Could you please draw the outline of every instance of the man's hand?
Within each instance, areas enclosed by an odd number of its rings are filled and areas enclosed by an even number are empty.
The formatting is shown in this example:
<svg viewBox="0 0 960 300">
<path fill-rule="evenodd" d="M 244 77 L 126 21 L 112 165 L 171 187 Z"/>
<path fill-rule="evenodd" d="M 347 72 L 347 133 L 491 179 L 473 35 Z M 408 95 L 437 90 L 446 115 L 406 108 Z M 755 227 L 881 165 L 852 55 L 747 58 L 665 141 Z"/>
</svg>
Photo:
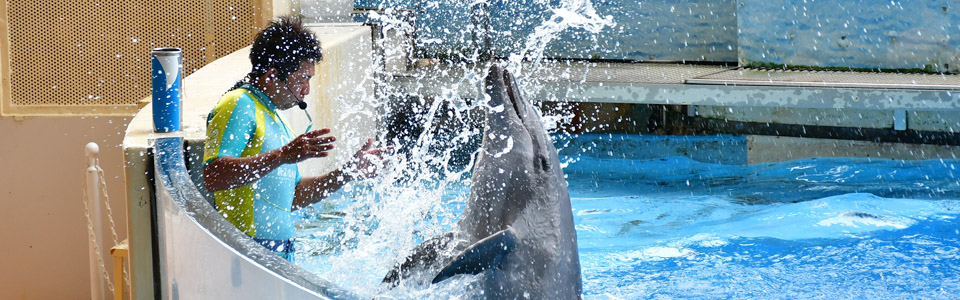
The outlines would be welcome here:
<svg viewBox="0 0 960 300">
<path fill-rule="evenodd" d="M 368 138 L 367 142 L 354 155 L 350 163 L 347 164 L 348 168 L 355 172 L 355 176 L 362 178 L 368 178 L 376 176 L 380 170 L 384 167 L 384 156 L 385 152 L 392 151 L 393 147 L 381 148 L 373 148 L 373 138 Z"/>
<path fill-rule="evenodd" d="M 349 181 L 356 178 L 367 178 L 375 176 L 384 166 L 385 159 L 383 157 L 386 152 L 391 151 L 394 147 L 378 148 L 373 148 L 373 139 L 369 137 L 364 146 L 358 151 L 354 155 L 348 163 L 335 170 L 323 175 L 307 177 L 302 178 L 297 187 L 297 191 L 292 208 L 296 210 L 320 201 L 340 188 Z"/>
<path fill-rule="evenodd" d="M 332 143 L 336 141 L 335 136 L 326 136 L 332 131 L 328 128 L 325 128 L 305 133 L 297 137 L 286 145 L 280 148 L 280 159 L 283 164 L 288 164 L 297 163 L 312 158 L 326 157 L 334 147 Z"/>
</svg>

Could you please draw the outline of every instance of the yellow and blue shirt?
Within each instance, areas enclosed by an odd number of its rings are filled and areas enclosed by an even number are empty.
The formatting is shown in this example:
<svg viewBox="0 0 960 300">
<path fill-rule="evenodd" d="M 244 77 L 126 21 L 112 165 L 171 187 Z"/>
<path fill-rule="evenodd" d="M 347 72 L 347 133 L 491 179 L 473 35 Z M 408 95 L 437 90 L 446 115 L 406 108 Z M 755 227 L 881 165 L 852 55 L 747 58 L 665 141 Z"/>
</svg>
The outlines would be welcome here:
<svg viewBox="0 0 960 300">
<path fill-rule="evenodd" d="M 249 84 L 244 84 L 224 94 L 208 116 L 207 125 L 207 135 L 204 153 L 204 166 L 217 158 L 226 156 L 237 157 L 247 157 L 274 150 L 287 144 L 295 137 L 283 116 L 278 113 L 275 105 L 262 91 Z M 294 238 L 295 231 L 291 214 L 291 208 L 297 184 L 301 178 L 296 164 L 287 164 L 279 167 L 260 179 L 250 184 L 231 189 L 213 192 L 217 207 L 220 214 L 249 236 L 262 239 L 287 240 Z"/>
</svg>

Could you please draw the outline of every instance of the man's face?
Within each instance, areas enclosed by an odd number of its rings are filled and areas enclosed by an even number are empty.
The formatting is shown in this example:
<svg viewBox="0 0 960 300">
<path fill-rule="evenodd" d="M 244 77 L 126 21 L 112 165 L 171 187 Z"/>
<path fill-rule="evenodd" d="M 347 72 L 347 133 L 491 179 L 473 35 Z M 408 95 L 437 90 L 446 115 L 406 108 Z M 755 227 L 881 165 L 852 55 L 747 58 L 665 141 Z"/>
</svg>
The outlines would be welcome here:
<svg viewBox="0 0 960 300">
<path fill-rule="evenodd" d="M 310 80 L 315 73 L 315 66 L 313 62 L 305 61 L 300 64 L 299 70 L 293 72 L 287 76 L 286 81 L 280 81 L 276 99 L 275 103 L 279 109 L 284 110 L 296 106 L 298 101 L 310 93 Z"/>
</svg>

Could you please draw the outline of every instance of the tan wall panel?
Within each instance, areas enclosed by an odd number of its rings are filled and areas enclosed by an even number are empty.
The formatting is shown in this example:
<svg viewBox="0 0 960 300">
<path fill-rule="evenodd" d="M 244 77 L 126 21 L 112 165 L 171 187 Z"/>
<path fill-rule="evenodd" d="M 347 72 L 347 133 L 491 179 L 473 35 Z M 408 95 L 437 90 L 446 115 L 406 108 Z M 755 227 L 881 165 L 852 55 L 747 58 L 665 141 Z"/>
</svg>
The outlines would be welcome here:
<svg viewBox="0 0 960 300">
<path fill-rule="evenodd" d="M 65 113 L 107 115 L 131 115 L 133 111 L 125 107 L 135 107 L 138 101 L 150 95 L 150 49 L 157 47 L 171 46 L 184 48 L 184 74 L 188 75 L 205 64 L 250 44 L 253 35 L 271 16 L 262 14 L 273 2 L 262 0 L 183 0 L 145 1 L 104 0 L 100 1 L 68 0 L 64 1 L 6 1 L 2 13 L 3 60 L 1 75 L 10 77 L 2 82 L 3 115 L 61 115 Z"/>
</svg>

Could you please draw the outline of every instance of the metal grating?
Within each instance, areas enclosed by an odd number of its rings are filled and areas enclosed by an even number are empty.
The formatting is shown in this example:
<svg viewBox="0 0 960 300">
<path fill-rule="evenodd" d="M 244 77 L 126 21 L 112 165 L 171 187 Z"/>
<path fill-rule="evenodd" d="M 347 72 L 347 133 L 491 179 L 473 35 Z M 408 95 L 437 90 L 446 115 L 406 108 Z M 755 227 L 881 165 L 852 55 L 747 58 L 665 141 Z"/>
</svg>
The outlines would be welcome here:
<svg viewBox="0 0 960 300">
<path fill-rule="evenodd" d="M 258 30 L 254 30 L 256 26 L 254 18 L 255 10 L 253 6 L 248 1 L 228 0 L 217 0 L 213 2 L 213 12 L 218 17 L 211 18 L 213 25 L 214 34 L 210 37 L 212 41 L 210 45 L 215 49 L 213 55 L 217 58 L 225 56 L 234 51 L 250 44 Z M 245 39 L 227 39 L 232 36 L 237 37 L 250 37 Z M 220 40 L 213 38 L 218 36 Z"/>
<path fill-rule="evenodd" d="M 749 86 L 776 86 L 830 88 L 892 89 L 921 90 L 960 90 L 960 75 L 909 73 L 891 73 L 835 71 L 791 70 L 742 68 L 697 77 L 686 81 L 687 83 L 698 84 L 738 85 Z"/>
<path fill-rule="evenodd" d="M 584 85 L 644 85 L 653 84 L 682 85 L 688 79 L 725 71 L 731 68 L 726 66 L 671 63 L 630 63 L 567 61 L 542 61 L 537 63 L 525 62 L 522 67 L 524 74 L 520 77 L 534 81 L 543 86 L 553 95 L 562 95 L 556 91 Z M 426 66 L 415 66 L 406 71 L 392 74 L 395 80 L 393 84 L 410 94 L 434 96 L 446 93 L 445 89 L 456 85 L 458 96 L 468 98 L 477 97 L 477 88 L 461 84 L 463 79 L 469 74 L 484 76 L 478 66 L 440 63 Z"/>
<path fill-rule="evenodd" d="M 682 105 L 808 108 L 931 111 L 957 111 L 960 106 L 960 75 L 875 73 L 855 72 L 780 71 L 740 69 L 717 65 L 696 65 L 660 63 L 543 62 L 523 64 L 524 74 L 518 77 L 534 82 L 523 92 L 531 99 L 541 101 L 558 101 Z M 476 68 L 466 68 L 443 64 L 412 68 L 407 72 L 394 75 L 392 84 L 407 95 L 477 97 L 478 87 L 462 84 L 465 77 L 480 74 Z"/>
<path fill-rule="evenodd" d="M 94 114 L 98 115 L 131 114 L 139 101 L 150 95 L 150 50 L 155 47 L 172 46 L 184 48 L 184 75 L 188 75 L 209 62 L 248 45 L 262 20 L 255 19 L 255 13 L 265 0 L 187 0 L 183 1 L 68 0 L 64 1 L 4 1 L 5 25 L 2 57 L 4 80 L 3 115 L 57 115 Z"/>
<path fill-rule="evenodd" d="M 570 74 L 563 75 L 564 79 L 575 81 L 617 83 L 669 84 L 683 84 L 685 80 L 729 70 L 729 67 L 717 65 L 706 65 L 671 63 L 580 63 L 548 62 L 541 68 L 537 68 L 532 75 L 545 78 L 561 77 L 556 74 Z M 539 75 L 536 71 L 541 71 Z"/>
</svg>

